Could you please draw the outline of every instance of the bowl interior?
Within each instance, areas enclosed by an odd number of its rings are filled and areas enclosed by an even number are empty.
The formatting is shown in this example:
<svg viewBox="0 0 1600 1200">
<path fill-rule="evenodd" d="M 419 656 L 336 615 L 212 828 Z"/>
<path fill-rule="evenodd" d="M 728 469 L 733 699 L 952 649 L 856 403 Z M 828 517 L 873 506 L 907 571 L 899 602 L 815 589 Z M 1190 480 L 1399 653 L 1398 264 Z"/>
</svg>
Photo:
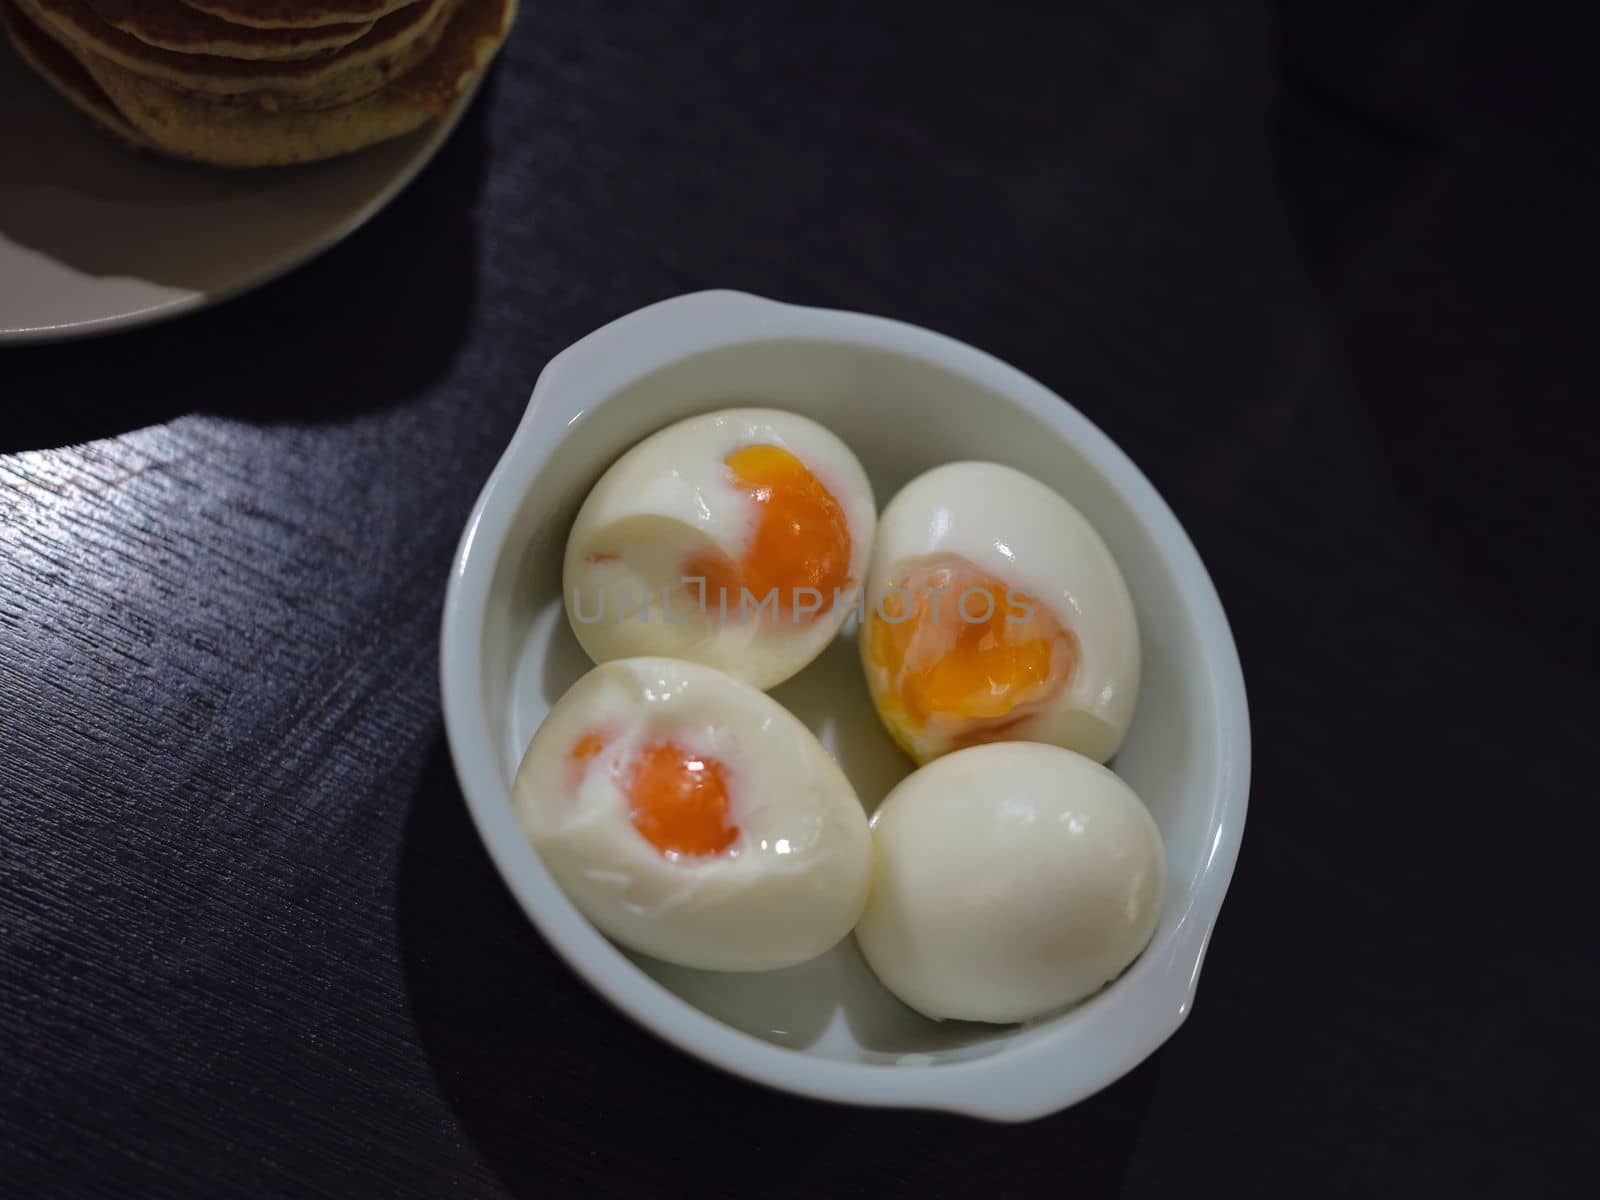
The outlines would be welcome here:
<svg viewBox="0 0 1600 1200">
<path fill-rule="evenodd" d="M 1144 662 L 1139 704 L 1125 745 L 1112 765 L 1149 805 L 1166 841 L 1168 876 L 1163 915 L 1151 946 L 1123 978 L 1077 1008 L 1024 1028 L 930 1021 L 902 1006 L 875 981 L 850 940 L 815 961 L 784 971 L 745 975 L 698 972 L 631 955 L 637 967 L 713 1018 L 768 1042 L 827 1059 L 852 1063 L 930 1065 L 1013 1052 L 1111 1002 L 1137 973 L 1176 967 L 1161 960 L 1212 853 L 1222 817 L 1215 779 L 1221 730 L 1205 684 L 1204 647 L 1177 575 L 1135 509 L 1072 438 L 1066 427 L 952 370 L 898 352 L 842 342 L 774 339 L 725 347 L 671 363 L 612 394 L 572 420 L 535 409 L 521 441 L 542 460 L 513 517 L 493 572 L 480 647 L 484 699 L 507 793 L 525 746 L 550 707 L 591 664 L 570 632 L 562 610 L 560 571 L 566 533 L 587 490 L 613 460 L 641 437 L 684 416 L 727 406 L 757 404 L 789 409 L 819 420 L 855 450 L 872 481 L 880 509 L 903 483 L 937 464 L 964 459 L 997 460 L 1032 474 L 1074 503 L 1104 536 L 1125 573 L 1140 620 Z M 913 766 L 883 732 L 870 704 L 848 630 L 816 663 L 772 693 L 812 729 L 843 765 L 869 812 Z"/>
</svg>

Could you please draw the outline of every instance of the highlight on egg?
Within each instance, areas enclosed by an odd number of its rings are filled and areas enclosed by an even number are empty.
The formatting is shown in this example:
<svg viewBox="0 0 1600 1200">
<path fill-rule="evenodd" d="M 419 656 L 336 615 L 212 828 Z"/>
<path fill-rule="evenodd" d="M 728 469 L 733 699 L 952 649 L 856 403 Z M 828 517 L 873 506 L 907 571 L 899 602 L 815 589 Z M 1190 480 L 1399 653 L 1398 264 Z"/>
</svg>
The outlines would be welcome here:
<svg viewBox="0 0 1600 1200">
<path fill-rule="evenodd" d="M 861 914 L 870 880 L 871 848 L 866 816 L 848 779 L 810 731 L 780 704 L 748 684 L 701 664 L 655 656 L 612 661 L 590 670 L 554 705 L 526 750 L 513 787 L 513 804 L 531 845 L 576 907 L 604 933 L 628 948 L 680 965 L 720 971 L 755 971 L 795 965 L 822 953 L 847 936 Z"/>
<path fill-rule="evenodd" d="M 641 441 L 615 462 L 591 489 L 569 534 L 562 581 L 569 621 L 581 645 L 595 662 L 642 655 L 667 655 L 714 666 L 765 690 L 792 676 L 819 654 L 857 604 L 873 541 L 876 511 L 872 489 L 857 458 L 835 435 L 810 419 L 779 410 L 750 408 L 720 411 L 680 421 Z"/>
<path fill-rule="evenodd" d="M 1024 473 L 995 463 L 967 462 L 942 465 L 914 479 L 895 496 L 880 518 L 867 581 L 858 649 L 875 707 L 891 735 L 919 764 L 964 747 L 1006 739 L 1051 743 L 1104 762 L 1116 752 L 1131 719 L 1139 682 L 1140 642 L 1132 601 L 1120 570 L 1105 543 L 1079 512 L 1054 491 Z"/>
<path fill-rule="evenodd" d="M 881 982 L 907 1005 L 931 1018 L 1010 1023 L 1034 1019 L 1085 999 L 1126 970 L 1151 939 L 1160 916 L 1165 874 L 1164 850 L 1157 826 L 1139 798 L 1116 774 L 1085 756 L 1047 744 L 996 743 L 957 751 L 913 772 L 886 797 L 870 822 L 877 865 L 868 903 L 855 934 L 860 951 Z"/>
</svg>

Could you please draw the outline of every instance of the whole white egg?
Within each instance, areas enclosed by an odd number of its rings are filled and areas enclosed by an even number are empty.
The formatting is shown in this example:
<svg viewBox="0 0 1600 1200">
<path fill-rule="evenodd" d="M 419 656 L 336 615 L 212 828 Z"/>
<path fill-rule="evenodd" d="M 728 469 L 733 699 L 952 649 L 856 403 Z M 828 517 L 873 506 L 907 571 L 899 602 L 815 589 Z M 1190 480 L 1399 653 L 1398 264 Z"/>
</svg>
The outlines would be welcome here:
<svg viewBox="0 0 1600 1200">
<path fill-rule="evenodd" d="M 869 900 L 855 934 L 863 956 L 882 982 L 905 1003 L 931 1018 L 1003 1023 L 1026 1021 L 1082 1000 L 1124 972 L 1150 940 L 1161 911 L 1165 866 L 1160 832 L 1142 802 L 1118 776 L 1085 756 L 1041 743 L 1000 743 L 957 751 L 913 772 L 886 797 L 871 821 L 877 863 Z"/>
</svg>

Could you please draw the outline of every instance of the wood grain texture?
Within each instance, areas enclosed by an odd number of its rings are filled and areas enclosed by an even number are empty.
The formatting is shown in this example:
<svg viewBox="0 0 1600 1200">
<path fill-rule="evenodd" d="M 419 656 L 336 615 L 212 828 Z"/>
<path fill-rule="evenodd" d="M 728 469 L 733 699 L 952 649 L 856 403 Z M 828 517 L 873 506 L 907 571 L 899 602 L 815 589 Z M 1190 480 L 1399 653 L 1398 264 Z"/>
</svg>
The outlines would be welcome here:
<svg viewBox="0 0 1600 1200">
<path fill-rule="evenodd" d="M 1397 5 L 1380 16 L 1279 19 L 1262 5 L 1097 2 L 1045 15 L 1018 7 L 698 5 L 530 5 L 496 75 L 448 148 L 403 197 L 352 240 L 280 283 L 207 314 L 133 335 L 0 357 L 0 1095 L 0 1195 L 110 1197 L 620 1196 L 1559 1195 L 1598 1142 L 1577 1055 L 1600 984 L 1587 926 L 1597 692 L 1593 617 L 1583 585 L 1599 509 L 1584 409 L 1600 377 L 1573 255 L 1595 207 L 1557 156 L 1583 42 L 1480 6 Z M 1154 1059 L 1078 1109 L 1021 1129 L 818 1105 L 749 1088 L 671 1052 L 596 1001 L 552 956 L 507 897 L 470 828 L 442 743 L 435 662 L 444 575 L 463 521 L 546 359 L 580 334 L 645 302 L 708 285 L 883 313 L 929 325 L 992 350 L 1064 394 L 1125 447 L 1169 499 L 1209 564 L 1238 636 L 1252 702 L 1256 760 L 1249 833 L 1192 1019 Z M 1533 65 L 1505 51 L 1526 35 L 1543 48 Z"/>
</svg>

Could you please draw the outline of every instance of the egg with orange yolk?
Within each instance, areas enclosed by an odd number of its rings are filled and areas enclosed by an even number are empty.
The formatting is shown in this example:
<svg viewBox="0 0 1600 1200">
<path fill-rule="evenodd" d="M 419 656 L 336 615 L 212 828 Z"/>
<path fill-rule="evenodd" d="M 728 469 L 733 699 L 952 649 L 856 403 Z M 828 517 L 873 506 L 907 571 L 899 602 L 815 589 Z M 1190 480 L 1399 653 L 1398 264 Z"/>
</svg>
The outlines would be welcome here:
<svg viewBox="0 0 1600 1200">
<path fill-rule="evenodd" d="M 569 621 L 582 647 L 597 662 L 639 655 L 666 655 L 714 666 L 765 690 L 789 678 L 821 652 L 856 605 L 870 556 L 876 513 L 873 492 L 858 460 L 836 436 L 810 419 L 773 409 L 733 409 L 692 417 L 657 432 L 625 452 L 592 487 L 569 533 L 562 579 Z"/>
<path fill-rule="evenodd" d="M 724 971 L 752 971 L 790 966 L 821 954 L 848 934 L 865 906 L 872 853 L 865 813 L 846 776 L 809 730 L 775 700 L 716 669 L 673 658 L 636 658 L 611 661 L 588 672 L 555 703 L 523 755 L 512 798 L 523 830 L 546 867 L 578 909 L 607 936 L 628 948 L 678 965 Z"/>
<path fill-rule="evenodd" d="M 1140 679 L 1140 640 L 1132 602 L 1120 570 L 1106 545 L 1082 515 L 1062 497 L 1030 476 L 997 463 L 964 462 L 937 467 L 904 486 L 882 513 L 869 572 L 858 641 L 864 670 L 876 708 L 892 736 L 918 763 L 979 743 L 1014 740 L 1053 743 L 1103 762 L 1117 751 L 1131 719 Z"/>
</svg>

